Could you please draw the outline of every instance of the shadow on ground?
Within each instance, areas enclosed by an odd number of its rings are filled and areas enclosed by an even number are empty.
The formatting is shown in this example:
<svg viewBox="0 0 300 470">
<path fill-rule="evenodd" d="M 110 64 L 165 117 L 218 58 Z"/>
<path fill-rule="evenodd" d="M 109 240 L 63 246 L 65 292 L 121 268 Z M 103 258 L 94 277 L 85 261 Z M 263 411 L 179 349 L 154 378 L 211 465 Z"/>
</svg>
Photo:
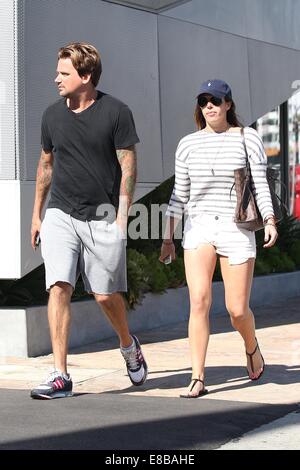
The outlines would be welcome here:
<svg viewBox="0 0 300 470">
<path fill-rule="evenodd" d="M 12 390 L 0 390 L 1 409 L 0 436 L 0 450 L 15 449 L 60 449 L 85 450 L 89 449 L 114 450 L 137 450 L 214 449 L 234 438 L 296 410 L 296 405 L 272 405 L 204 399 L 194 400 L 186 400 L 174 398 L 164 398 L 124 396 L 120 397 L 102 394 L 80 395 L 69 399 L 46 401 L 29 400 L 26 392 Z"/>
</svg>

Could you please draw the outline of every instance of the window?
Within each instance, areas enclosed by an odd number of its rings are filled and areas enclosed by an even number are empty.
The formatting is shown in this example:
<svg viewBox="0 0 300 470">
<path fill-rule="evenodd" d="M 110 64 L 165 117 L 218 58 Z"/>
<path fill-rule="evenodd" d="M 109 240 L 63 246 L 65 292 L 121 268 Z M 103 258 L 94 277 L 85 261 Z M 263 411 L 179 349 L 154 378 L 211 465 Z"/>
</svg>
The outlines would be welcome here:
<svg viewBox="0 0 300 470">
<path fill-rule="evenodd" d="M 264 146 L 265 152 L 267 156 L 268 161 L 268 165 L 276 170 L 276 176 L 280 181 L 282 178 L 282 171 L 283 165 L 281 148 L 280 137 L 280 110 L 279 105 L 278 107 L 264 115 L 264 116 L 258 119 L 256 123 L 256 127 L 257 131 L 262 139 Z M 281 193 L 281 186 L 279 181 L 275 185 L 276 192 L 280 197 Z"/>
<path fill-rule="evenodd" d="M 280 135 L 280 119 L 279 106 L 276 109 L 268 113 L 262 117 L 258 119 L 256 125 L 257 131 L 262 139 L 265 149 L 266 154 L 268 158 L 268 165 L 277 168 L 280 173 L 281 160 Z"/>
<path fill-rule="evenodd" d="M 296 217 L 300 219 L 300 166 L 299 145 L 300 135 L 299 137 L 300 129 L 300 91 L 291 97 L 288 101 L 288 131 L 289 165 L 290 194 L 290 205 L 291 213 Z"/>
</svg>

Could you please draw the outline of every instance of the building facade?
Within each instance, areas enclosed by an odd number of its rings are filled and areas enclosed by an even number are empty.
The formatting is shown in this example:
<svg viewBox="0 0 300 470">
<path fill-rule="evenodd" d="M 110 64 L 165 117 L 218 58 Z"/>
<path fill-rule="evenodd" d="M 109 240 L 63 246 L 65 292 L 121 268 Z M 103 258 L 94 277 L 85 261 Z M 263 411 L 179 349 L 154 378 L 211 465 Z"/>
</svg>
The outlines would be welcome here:
<svg viewBox="0 0 300 470">
<path fill-rule="evenodd" d="M 100 89 L 125 101 L 133 111 L 141 143 L 138 147 L 138 181 L 136 195 L 137 199 L 151 190 L 174 173 L 174 153 L 178 140 L 184 135 L 194 130 L 193 113 L 195 99 L 200 83 L 208 78 L 222 78 L 231 85 L 238 112 L 245 126 L 256 123 L 265 143 L 270 162 L 278 167 L 281 177 L 287 184 L 290 191 L 289 201 L 291 208 L 298 216 L 299 158 L 299 107 L 295 93 L 300 87 L 300 0 L 213 0 L 189 0 L 185 1 L 151 0 L 119 1 L 83 0 L 1 0 L 0 7 L 0 94 L 0 208 L 1 220 L 0 243 L 0 279 L 20 278 L 43 262 L 40 255 L 32 251 L 30 244 L 30 230 L 37 164 L 40 153 L 40 121 L 44 109 L 58 98 L 54 82 L 58 48 L 71 41 L 84 41 L 93 43 L 100 50 L 103 66 Z"/>
</svg>

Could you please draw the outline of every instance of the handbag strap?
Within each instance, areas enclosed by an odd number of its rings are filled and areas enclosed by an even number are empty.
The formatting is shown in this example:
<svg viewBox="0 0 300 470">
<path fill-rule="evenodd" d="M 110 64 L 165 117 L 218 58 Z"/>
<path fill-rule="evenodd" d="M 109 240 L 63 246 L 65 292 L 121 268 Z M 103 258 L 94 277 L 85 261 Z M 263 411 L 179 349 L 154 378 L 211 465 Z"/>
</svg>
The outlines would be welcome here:
<svg viewBox="0 0 300 470">
<path fill-rule="evenodd" d="M 240 130 L 241 136 L 246 158 L 246 178 L 249 178 L 251 173 L 251 171 L 249 159 L 248 153 L 245 140 L 244 129 L 242 126 Z M 234 182 L 230 190 L 230 200 L 231 198 L 231 194 L 233 189 L 235 185 L 235 182 Z"/>
<path fill-rule="evenodd" d="M 283 193 L 282 188 L 284 189 L 284 201 L 275 191 L 274 194 L 278 200 L 281 206 L 285 211 L 287 214 L 289 211 L 287 205 L 287 190 L 286 186 L 280 179 L 276 178 L 272 178 L 273 180 L 278 182 L 281 186 L 281 194 Z M 249 176 L 251 171 L 248 153 L 246 145 L 244 132 L 244 128 L 241 128 L 242 143 L 243 143 L 244 148 L 246 157 L 246 161 L 247 175 Z"/>
<path fill-rule="evenodd" d="M 249 176 L 250 170 L 250 165 L 248 153 L 246 144 L 245 139 L 244 129 L 243 126 L 240 130 L 242 138 L 242 141 L 246 158 L 246 163 L 247 173 Z"/>
</svg>

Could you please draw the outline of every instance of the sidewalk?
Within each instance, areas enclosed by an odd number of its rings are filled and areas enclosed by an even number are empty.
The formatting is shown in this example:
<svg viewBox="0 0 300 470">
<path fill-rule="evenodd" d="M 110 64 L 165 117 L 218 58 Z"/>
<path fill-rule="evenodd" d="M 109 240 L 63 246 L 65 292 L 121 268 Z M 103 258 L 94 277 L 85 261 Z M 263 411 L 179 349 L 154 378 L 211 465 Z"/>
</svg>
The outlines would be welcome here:
<svg viewBox="0 0 300 470">
<path fill-rule="evenodd" d="M 149 374 L 147 382 L 141 387 L 132 387 L 126 375 L 124 363 L 119 351 L 116 338 L 95 343 L 89 346 L 71 350 L 68 358 L 69 370 L 73 378 L 75 395 L 87 394 L 108 395 L 118 397 L 122 400 L 122 396 L 141 397 L 144 404 L 147 397 L 162 399 L 171 398 L 176 399 L 178 411 L 187 406 L 199 407 L 199 403 L 212 407 L 222 402 L 224 407 L 234 404 L 241 406 L 254 404 L 258 406 L 275 405 L 270 410 L 283 405 L 293 405 L 284 412 L 280 411 L 278 417 L 297 409 L 300 398 L 300 298 L 294 298 L 279 304 L 257 308 L 255 312 L 257 332 L 257 336 L 266 364 L 266 369 L 262 379 L 257 382 L 250 382 L 245 370 L 246 359 L 242 342 L 237 332 L 233 332 L 228 315 L 211 316 L 211 335 L 207 357 L 206 376 L 206 384 L 209 394 L 197 400 L 192 400 L 195 405 L 190 405 L 191 401 L 178 398 L 190 379 L 189 349 L 187 335 L 187 324 L 183 322 L 167 327 L 146 331 L 138 334 L 149 366 Z M 29 390 L 45 378 L 52 363 L 52 355 L 35 358 L 0 358 L 0 389 L 28 390 L 28 402 L 33 406 L 29 396 Z M 300 449 L 300 414 L 292 413 L 276 423 L 274 414 L 269 420 L 281 432 L 285 428 L 291 437 L 282 441 L 282 445 L 289 445 L 294 449 Z M 260 446 L 262 441 L 266 448 L 280 448 L 280 439 L 272 437 L 269 443 L 268 438 L 273 433 L 256 432 L 257 422 L 251 426 L 251 412 L 250 414 L 251 446 Z M 243 448 L 244 439 L 234 443 L 235 448 Z M 232 437 L 229 432 L 227 441 Z M 61 402 L 67 400 L 55 400 Z"/>
</svg>

